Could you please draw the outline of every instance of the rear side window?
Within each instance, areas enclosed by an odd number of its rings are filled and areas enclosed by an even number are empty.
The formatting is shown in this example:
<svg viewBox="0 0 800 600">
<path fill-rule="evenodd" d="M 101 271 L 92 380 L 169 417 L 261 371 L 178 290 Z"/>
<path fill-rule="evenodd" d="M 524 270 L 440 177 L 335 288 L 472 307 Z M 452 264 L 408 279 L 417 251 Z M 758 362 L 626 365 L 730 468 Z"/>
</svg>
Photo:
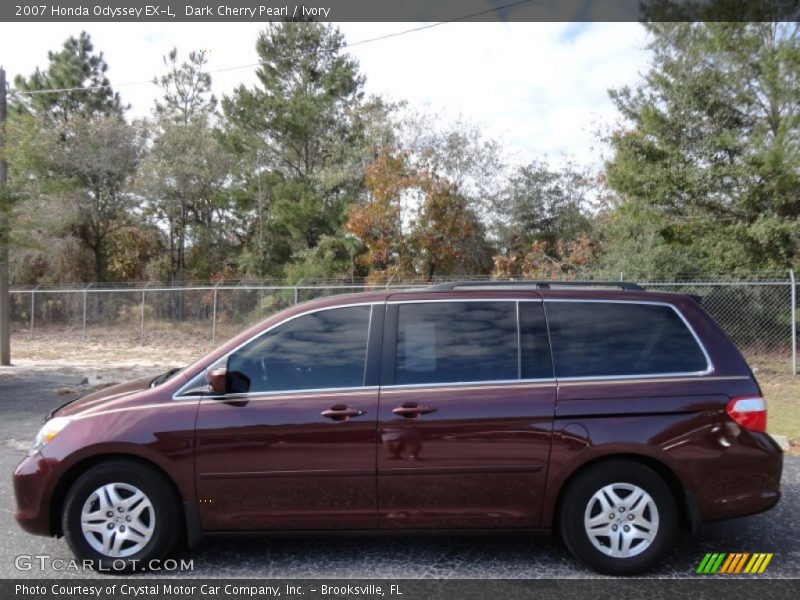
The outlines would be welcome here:
<svg viewBox="0 0 800 600">
<path fill-rule="evenodd" d="M 705 371 L 708 367 L 706 358 L 694 337 L 676 311 L 669 306 L 625 303 L 581 302 L 546 302 L 547 319 L 549 323 L 556 377 L 583 377 L 673 374 Z"/>
<path fill-rule="evenodd" d="M 230 392 L 262 392 L 363 386 L 371 306 L 365 305 L 318 311 L 293 319 L 260 336 L 232 354 L 228 362 L 228 383 Z"/>
<path fill-rule="evenodd" d="M 483 302 L 402 303 L 398 307 L 398 321 L 395 378 L 395 384 L 416 384 L 503 380 L 517 379 L 519 358 L 516 319 L 516 302 Z"/>
</svg>

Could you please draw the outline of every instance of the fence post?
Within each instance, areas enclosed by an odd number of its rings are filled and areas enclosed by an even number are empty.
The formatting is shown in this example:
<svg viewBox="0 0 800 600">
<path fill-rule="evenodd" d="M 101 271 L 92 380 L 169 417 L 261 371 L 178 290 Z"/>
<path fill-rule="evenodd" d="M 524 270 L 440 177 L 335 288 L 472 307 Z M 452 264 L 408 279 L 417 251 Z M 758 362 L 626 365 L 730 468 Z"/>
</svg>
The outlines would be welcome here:
<svg viewBox="0 0 800 600">
<path fill-rule="evenodd" d="M 83 291 L 83 303 L 82 326 L 82 341 L 85 342 L 86 340 L 86 333 L 87 311 L 87 290 L 94 284 L 90 283 Z"/>
<path fill-rule="evenodd" d="M 145 340 L 145 289 L 142 289 L 141 308 L 140 338 L 141 343 L 143 344 Z"/>
<path fill-rule="evenodd" d="M 792 351 L 792 374 L 797 376 L 797 333 L 796 302 L 796 286 L 795 277 L 793 269 L 789 270 L 791 290 L 791 329 Z"/>
<path fill-rule="evenodd" d="M 214 287 L 213 292 L 213 298 L 212 321 L 212 348 L 216 347 L 216 335 L 217 315 L 218 293 L 218 288 L 219 282 L 217 282 Z"/>
<path fill-rule="evenodd" d="M 35 292 L 41 284 L 39 284 L 31 290 L 31 303 L 30 325 L 29 340 L 32 340 L 34 331 L 34 325 L 35 303 Z"/>
<path fill-rule="evenodd" d="M 298 303 L 298 289 L 301 283 L 303 282 L 304 278 L 301 278 L 297 283 L 294 288 L 294 304 L 297 305 Z"/>
</svg>

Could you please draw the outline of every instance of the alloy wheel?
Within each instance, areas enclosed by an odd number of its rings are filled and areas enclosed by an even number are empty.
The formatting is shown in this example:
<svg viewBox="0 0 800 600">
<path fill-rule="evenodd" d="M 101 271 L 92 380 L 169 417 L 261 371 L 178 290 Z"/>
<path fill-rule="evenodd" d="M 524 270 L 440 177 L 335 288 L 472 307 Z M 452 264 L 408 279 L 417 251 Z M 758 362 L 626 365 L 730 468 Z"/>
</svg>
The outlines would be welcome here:
<svg viewBox="0 0 800 600">
<path fill-rule="evenodd" d="M 125 558 L 142 550 L 151 540 L 155 531 L 156 517 L 152 503 L 145 493 L 133 485 L 118 482 L 104 485 L 98 488 L 87 497 L 81 512 L 81 530 L 87 542 L 98 552 L 106 556 L 116 558 Z"/>
<path fill-rule="evenodd" d="M 587 535 L 593 546 L 608 556 L 619 558 L 628 558 L 640 554 L 650 546 L 658 533 L 659 523 L 659 514 L 655 501 L 645 490 L 636 485 L 628 483 L 613 483 L 603 487 L 592 495 L 587 504 L 584 515 L 584 527 Z"/>
</svg>

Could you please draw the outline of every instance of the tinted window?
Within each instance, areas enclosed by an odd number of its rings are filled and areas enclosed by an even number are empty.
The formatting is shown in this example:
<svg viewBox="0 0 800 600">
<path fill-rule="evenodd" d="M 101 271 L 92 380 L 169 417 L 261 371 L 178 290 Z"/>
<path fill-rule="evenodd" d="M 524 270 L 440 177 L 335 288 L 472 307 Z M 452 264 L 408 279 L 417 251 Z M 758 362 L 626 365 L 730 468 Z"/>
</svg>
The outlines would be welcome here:
<svg viewBox="0 0 800 600">
<path fill-rule="evenodd" d="M 694 338 L 678 314 L 668 306 L 620 303 L 547 302 L 546 309 L 553 349 L 555 372 L 558 377 L 636 375 L 698 372 L 707 369 L 706 359 Z"/>
<path fill-rule="evenodd" d="M 396 384 L 440 383 L 518 379 L 518 352 L 516 318 L 516 304 L 512 302 L 446 302 L 400 304 L 398 310 Z"/>
<path fill-rule="evenodd" d="M 547 329 L 542 302 L 521 302 L 519 306 L 520 314 L 520 336 L 522 352 L 521 359 L 522 378 L 527 379 L 553 378 L 552 362 Z"/>
<path fill-rule="evenodd" d="M 370 313 L 370 306 L 357 306 L 316 312 L 293 319 L 258 338 L 231 355 L 228 365 L 228 380 L 229 392 L 255 392 L 363 386 Z"/>
</svg>

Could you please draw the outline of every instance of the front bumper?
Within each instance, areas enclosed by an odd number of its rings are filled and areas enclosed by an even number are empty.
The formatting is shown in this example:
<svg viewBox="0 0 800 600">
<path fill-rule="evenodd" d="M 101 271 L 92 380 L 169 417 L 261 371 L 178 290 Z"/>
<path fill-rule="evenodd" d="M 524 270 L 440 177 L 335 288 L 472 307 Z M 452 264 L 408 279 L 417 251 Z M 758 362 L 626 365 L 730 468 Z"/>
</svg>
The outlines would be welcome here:
<svg viewBox="0 0 800 600">
<path fill-rule="evenodd" d="M 49 461 L 38 452 L 27 456 L 20 462 L 13 474 L 13 481 L 17 507 L 15 517 L 21 528 L 32 534 L 48 536 L 52 535 L 50 519 L 51 497 L 53 469 Z"/>
</svg>

